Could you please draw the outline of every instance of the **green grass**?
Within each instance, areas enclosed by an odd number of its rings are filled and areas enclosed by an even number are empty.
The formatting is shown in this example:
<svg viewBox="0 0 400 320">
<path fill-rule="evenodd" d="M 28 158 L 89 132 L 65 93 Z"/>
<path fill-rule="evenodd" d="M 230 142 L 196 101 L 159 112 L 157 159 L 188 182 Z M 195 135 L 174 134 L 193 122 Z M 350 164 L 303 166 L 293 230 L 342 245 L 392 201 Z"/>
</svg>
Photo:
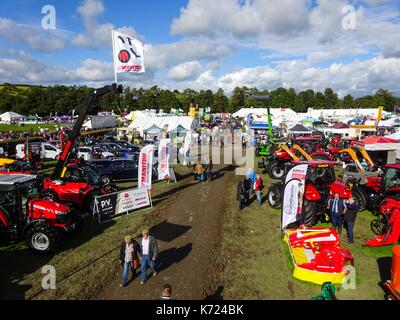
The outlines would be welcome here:
<svg viewBox="0 0 400 320">
<path fill-rule="evenodd" d="M 298 280 L 292 277 L 293 267 L 292 259 L 287 246 L 282 240 L 280 230 L 280 210 L 271 209 L 267 202 L 260 208 L 255 201 L 241 212 L 237 209 L 236 192 L 236 185 L 229 191 L 230 205 L 226 210 L 224 218 L 222 249 L 219 264 L 223 266 L 223 271 L 219 276 L 219 282 L 224 284 L 223 299 L 308 299 L 320 293 L 320 286 Z M 381 247 L 377 248 L 362 247 L 362 243 L 373 237 L 370 227 L 370 221 L 374 218 L 370 212 L 360 212 L 358 216 L 355 227 L 355 244 L 350 246 L 344 240 L 342 245 L 350 249 L 355 258 L 356 278 L 356 290 L 345 290 L 337 286 L 337 299 L 384 299 L 384 293 L 379 284 L 381 280 L 378 262 L 379 258 L 391 257 L 392 246 Z M 270 184 L 268 176 L 263 175 L 263 179 Z M 343 229 L 343 238 L 345 238 L 346 231 Z"/>
<path fill-rule="evenodd" d="M 55 124 L 24 124 L 23 126 L 16 124 L 0 124 L 0 131 L 7 132 L 7 131 L 22 132 L 28 132 L 32 130 L 37 133 L 41 129 L 55 130 L 57 125 Z"/>
<path fill-rule="evenodd" d="M 152 192 L 154 208 L 132 213 L 119 218 L 114 221 L 100 225 L 90 216 L 86 216 L 83 230 L 76 236 L 69 235 L 62 239 L 60 251 L 51 256 L 38 256 L 29 251 L 23 242 L 2 248 L 2 255 L 6 256 L 8 262 L 5 270 L 1 270 L 7 274 L 7 282 L 12 282 L 7 287 L 0 291 L 0 295 L 4 295 L 3 291 L 15 296 L 20 291 L 19 298 L 38 299 L 88 299 L 96 295 L 102 287 L 110 281 L 119 268 L 118 257 L 118 248 L 125 235 L 130 234 L 134 236 L 138 236 L 143 227 L 152 227 L 160 222 L 161 214 L 170 201 L 168 195 L 160 202 L 154 200 L 157 196 L 186 184 L 188 180 L 180 180 L 177 184 L 162 182 L 154 183 Z M 55 266 L 57 278 L 57 290 L 50 290 L 42 291 L 41 282 L 44 275 L 40 272 L 43 265 Z M 176 173 L 183 176 L 192 172 L 191 168 L 176 166 Z M 132 187 L 132 183 L 126 183 L 125 187 Z"/>
</svg>

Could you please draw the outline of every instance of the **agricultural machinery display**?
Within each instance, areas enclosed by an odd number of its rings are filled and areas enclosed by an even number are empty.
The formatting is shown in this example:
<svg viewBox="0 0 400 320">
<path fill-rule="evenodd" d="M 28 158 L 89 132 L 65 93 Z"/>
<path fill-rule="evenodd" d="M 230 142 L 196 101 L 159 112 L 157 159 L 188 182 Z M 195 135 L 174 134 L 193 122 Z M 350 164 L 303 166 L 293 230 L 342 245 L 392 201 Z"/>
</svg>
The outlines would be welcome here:
<svg viewBox="0 0 400 320">
<path fill-rule="evenodd" d="M 348 186 L 336 179 L 334 170 L 335 162 L 318 160 L 311 161 L 293 161 L 291 165 L 285 166 L 285 177 L 292 165 L 307 164 L 308 168 L 306 173 L 303 205 L 302 212 L 302 217 L 303 223 L 307 226 L 314 226 L 318 220 L 326 221 L 327 218 L 325 214 L 329 198 L 333 197 L 335 193 L 339 193 L 340 197 L 346 199 L 352 196 L 352 192 Z M 271 185 L 268 191 L 268 203 L 273 208 L 280 208 L 282 204 L 285 184 L 282 181 Z"/>
<path fill-rule="evenodd" d="M 376 215 L 379 214 L 382 201 L 388 197 L 392 197 L 396 195 L 400 195 L 400 164 L 391 164 L 383 166 L 383 170 L 382 175 L 367 177 L 363 184 L 363 180 L 352 181 L 352 192 L 357 201 L 360 211 L 367 209 Z"/>
<path fill-rule="evenodd" d="M 307 153 L 299 144 L 294 144 L 293 146 L 289 147 L 285 145 L 281 145 L 276 151 L 267 158 L 263 158 L 258 161 L 258 167 L 263 169 L 268 172 L 269 176 L 273 179 L 281 180 L 284 175 L 285 171 L 285 165 L 293 160 L 297 161 L 301 159 L 310 161 L 318 159 L 321 160 L 331 160 L 330 156 L 326 153 L 322 151 L 314 151 Z"/>
</svg>

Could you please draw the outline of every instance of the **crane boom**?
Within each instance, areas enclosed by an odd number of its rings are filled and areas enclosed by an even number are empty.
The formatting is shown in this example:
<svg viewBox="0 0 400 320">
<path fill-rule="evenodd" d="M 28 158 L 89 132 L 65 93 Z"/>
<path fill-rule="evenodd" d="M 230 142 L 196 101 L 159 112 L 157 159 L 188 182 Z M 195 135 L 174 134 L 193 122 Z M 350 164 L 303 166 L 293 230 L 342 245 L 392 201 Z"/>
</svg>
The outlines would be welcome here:
<svg viewBox="0 0 400 320">
<path fill-rule="evenodd" d="M 122 86 L 115 84 L 105 86 L 99 89 L 91 90 L 85 102 L 83 107 L 80 112 L 79 116 L 75 123 L 72 131 L 69 135 L 66 143 L 51 177 L 52 180 L 56 180 L 61 178 L 65 169 L 65 167 L 74 145 L 77 139 L 80 135 L 80 131 L 84 121 L 89 111 L 93 101 L 95 98 L 110 92 L 118 93 L 122 93 Z"/>
</svg>

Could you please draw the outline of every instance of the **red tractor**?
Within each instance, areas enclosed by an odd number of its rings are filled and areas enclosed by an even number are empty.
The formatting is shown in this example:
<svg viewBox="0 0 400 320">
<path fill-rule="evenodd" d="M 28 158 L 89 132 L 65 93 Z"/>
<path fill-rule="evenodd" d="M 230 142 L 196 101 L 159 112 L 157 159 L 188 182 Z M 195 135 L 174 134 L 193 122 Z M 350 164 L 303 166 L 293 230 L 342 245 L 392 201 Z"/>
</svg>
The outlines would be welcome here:
<svg viewBox="0 0 400 320">
<path fill-rule="evenodd" d="M 368 177 L 365 182 L 360 179 L 353 181 L 347 181 L 353 184 L 352 189 L 353 196 L 356 198 L 360 211 L 367 209 L 376 215 L 381 211 L 382 201 L 388 197 L 393 197 L 400 194 L 400 164 L 389 164 L 384 166 L 382 175 Z"/>
<path fill-rule="evenodd" d="M 318 150 L 307 153 L 299 144 L 295 144 L 289 147 L 285 145 L 282 145 L 272 154 L 265 160 L 263 157 L 258 163 L 258 168 L 264 168 L 272 179 L 282 179 L 285 173 L 285 165 L 293 161 L 297 161 L 301 159 L 308 160 L 308 161 L 317 159 L 322 160 L 331 160 L 329 154 Z M 305 137 L 300 137 L 299 139 Z"/>
<path fill-rule="evenodd" d="M 307 226 L 314 226 L 318 220 L 327 221 L 325 214 L 329 199 L 333 197 L 335 193 L 339 193 L 340 197 L 346 199 L 352 196 L 352 193 L 348 186 L 340 182 L 340 180 L 336 179 L 334 170 L 335 162 L 318 160 L 311 161 L 293 161 L 291 165 L 287 165 L 285 169 L 285 177 L 292 165 L 307 164 L 308 166 L 306 177 L 302 215 L 303 213 L 303 223 Z M 268 202 L 271 208 L 281 208 L 285 184 L 282 180 L 280 183 L 272 184 L 268 191 Z"/>
<path fill-rule="evenodd" d="M 331 145 L 327 148 L 327 152 L 331 155 L 333 161 L 337 161 L 341 158 L 343 158 L 343 153 L 342 155 L 341 150 L 351 148 L 353 148 L 354 144 L 358 142 L 359 141 L 353 138 L 344 138 L 336 136 L 330 140 L 329 145 Z"/>
<path fill-rule="evenodd" d="M 0 175 L 0 235 L 3 240 L 13 240 L 24 239 L 30 249 L 37 253 L 47 253 L 52 251 L 56 248 L 61 235 L 76 230 L 79 222 L 75 220 L 76 214 L 67 206 L 60 203 L 48 200 L 36 198 L 38 191 L 38 181 L 35 175 L 15 174 L 9 175 Z"/>
</svg>

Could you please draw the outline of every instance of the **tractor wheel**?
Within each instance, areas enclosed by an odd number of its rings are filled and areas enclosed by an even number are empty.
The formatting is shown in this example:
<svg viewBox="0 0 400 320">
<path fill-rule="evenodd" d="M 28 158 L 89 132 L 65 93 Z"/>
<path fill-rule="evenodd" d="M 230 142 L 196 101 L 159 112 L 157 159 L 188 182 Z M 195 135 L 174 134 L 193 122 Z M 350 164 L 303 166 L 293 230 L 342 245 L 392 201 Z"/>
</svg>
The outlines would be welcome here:
<svg viewBox="0 0 400 320">
<path fill-rule="evenodd" d="M 303 222 L 307 227 L 311 227 L 315 225 L 316 223 L 316 218 L 317 214 L 316 209 L 316 204 L 314 201 L 310 201 L 306 199 L 304 199 L 303 208 Z"/>
<path fill-rule="evenodd" d="M 271 185 L 271 186 L 268 191 L 268 202 L 270 207 L 273 208 L 280 208 L 282 204 L 282 193 L 280 188 L 276 185 Z"/>
<path fill-rule="evenodd" d="M 56 230 L 50 226 L 45 223 L 41 222 L 42 223 L 34 223 L 26 230 L 25 235 L 25 239 L 27 244 L 29 248 L 35 252 L 35 253 L 44 254 L 54 251 L 58 243 L 58 235 Z"/>
<path fill-rule="evenodd" d="M 284 169 L 283 167 L 278 164 L 280 163 L 274 162 L 276 163 L 272 163 L 269 168 L 269 175 L 270 175 L 272 179 L 280 180 L 283 178 L 284 174 Z"/>
<path fill-rule="evenodd" d="M 353 187 L 351 190 L 359 211 L 363 211 L 367 209 L 367 197 L 364 191 L 361 189 L 357 187 L 353 186 Z"/>
<path fill-rule="evenodd" d="M 370 222 L 372 223 L 370 224 L 372 232 L 377 235 L 379 236 L 385 234 L 386 230 L 386 225 L 382 220 L 376 219 Z"/>
<path fill-rule="evenodd" d="M 59 202 L 59 198 L 57 194 L 52 190 L 48 189 L 41 191 L 41 197 L 42 199 L 51 200 L 57 202 Z"/>
</svg>

